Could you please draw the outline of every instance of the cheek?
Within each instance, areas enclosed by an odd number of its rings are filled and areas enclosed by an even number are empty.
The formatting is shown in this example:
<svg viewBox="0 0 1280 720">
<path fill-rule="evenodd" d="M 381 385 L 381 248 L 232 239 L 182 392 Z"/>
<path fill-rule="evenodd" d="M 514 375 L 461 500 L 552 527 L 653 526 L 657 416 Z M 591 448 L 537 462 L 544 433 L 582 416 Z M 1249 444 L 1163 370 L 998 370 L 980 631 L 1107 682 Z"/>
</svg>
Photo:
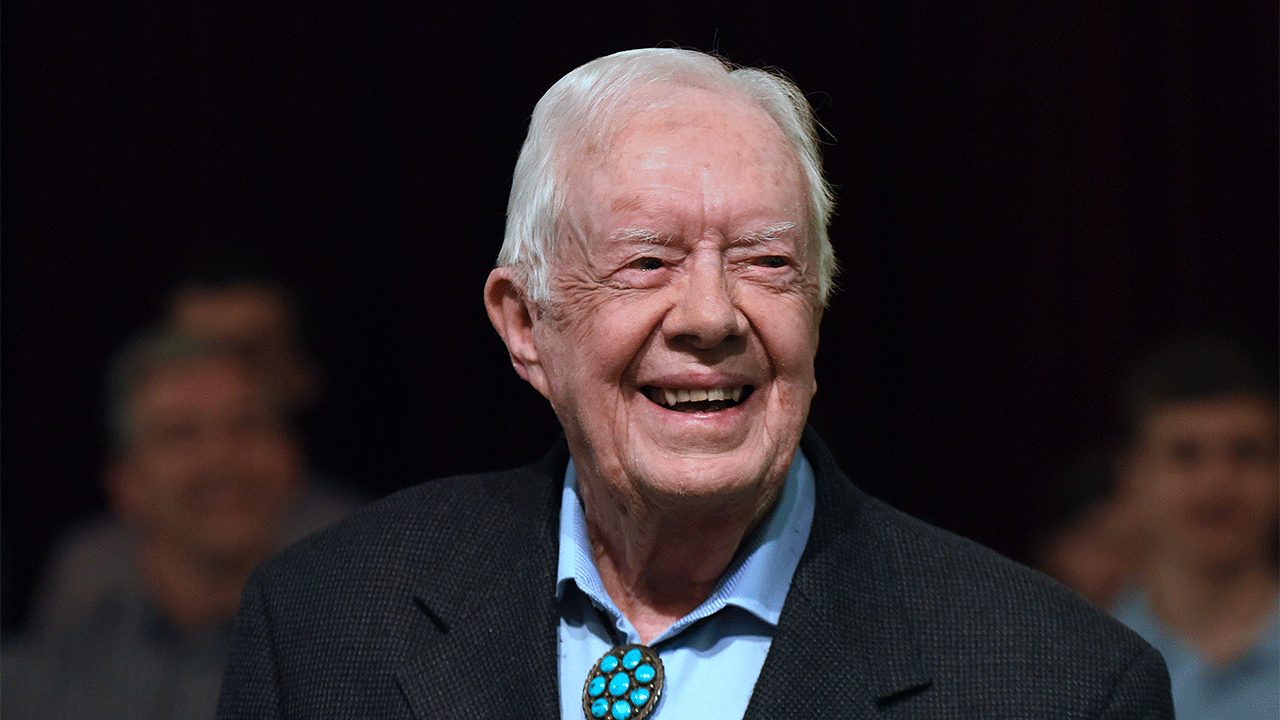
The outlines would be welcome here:
<svg viewBox="0 0 1280 720">
<path fill-rule="evenodd" d="M 1263 469 L 1251 474 L 1249 479 L 1250 497 L 1253 504 L 1263 513 L 1280 513 L 1280 479 L 1272 469 Z"/>
<path fill-rule="evenodd" d="M 251 469 L 254 476 L 260 479 L 264 485 L 279 491 L 288 491 L 298 483 L 298 474 L 291 452 L 272 441 L 265 442 L 246 454 L 252 461 Z"/>
<path fill-rule="evenodd" d="M 1148 527 L 1159 527 L 1167 523 L 1179 506 L 1180 488 L 1184 485 L 1170 470 L 1164 470 L 1149 463 L 1144 463 L 1135 469 L 1133 486 L 1137 493 L 1135 497 L 1135 508 Z"/>
<path fill-rule="evenodd" d="M 163 498 L 180 494 L 188 483 L 188 478 L 196 471 L 196 463 L 184 453 L 173 453 L 157 452 L 142 465 L 142 479 L 140 486 L 145 493 Z"/>
<path fill-rule="evenodd" d="M 554 372 L 572 375 L 576 377 L 598 375 L 616 376 L 624 372 L 658 326 L 661 316 L 650 304 L 612 299 L 583 303 L 567 310 L 563 315 L 565 320 L 548 327 L 542 336 L 544 345 L 552 349 L 549 356 Z"/>
<path fill-rule="evenodd" d="M 173 472 L 168 468 L 160 469 L 153 466 L 142 468 L 138 476 L 131 484 L 127 491 L 127 504 L 128 512 L 134 519 L 150 526 L 157 524 L 166 525 L 185 517 L 187 501 L 186 483 L 181 480 L 181 475 Z"/>
<path fill-rule="evenodd" d="M 792 312 L 780 319 L 775 317 L 754 324 L 759 332 L 766 352 L 780 378 L 801 384 L 812 392 L 815 388 L 813 361 L 817 350 L 817 331 L 812 315 L 808 312 Z"/>
</svg>

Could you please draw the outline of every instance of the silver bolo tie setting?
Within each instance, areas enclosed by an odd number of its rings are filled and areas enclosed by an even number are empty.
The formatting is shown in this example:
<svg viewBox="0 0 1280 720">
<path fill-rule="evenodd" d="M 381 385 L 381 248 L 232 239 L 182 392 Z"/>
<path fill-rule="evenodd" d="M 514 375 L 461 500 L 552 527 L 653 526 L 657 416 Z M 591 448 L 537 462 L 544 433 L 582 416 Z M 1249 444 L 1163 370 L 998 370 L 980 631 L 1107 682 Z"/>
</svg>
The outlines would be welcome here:
<svg viewBox="0 0 1280 720">
<path fill-rule="evenodd" d="M 653 714 L 661 695 L 665 678 L 662 663 L 656 651 L 644 645 L 629 644 L 612 648 L 594 664 L 584 684 L 582 705 L 586 720 L 601 720 L 608 717 L 614 720 L 643 720 Z"/>
</svg>

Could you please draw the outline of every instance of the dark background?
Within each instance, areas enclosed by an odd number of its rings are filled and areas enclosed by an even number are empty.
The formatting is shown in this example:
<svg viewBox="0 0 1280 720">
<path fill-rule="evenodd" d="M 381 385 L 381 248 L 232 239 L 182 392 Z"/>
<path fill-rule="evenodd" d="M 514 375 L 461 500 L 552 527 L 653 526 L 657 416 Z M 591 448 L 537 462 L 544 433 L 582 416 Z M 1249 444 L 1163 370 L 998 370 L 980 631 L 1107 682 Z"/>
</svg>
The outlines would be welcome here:
<svg viewBox="0 0 1280 720">
<path fill-rule="evenodd" d="M 629 47 L 669 44 L 719 51 L 736 63 L 781 67 L 808 92 L 827 131 L 826 166 L 840 199 L 831 234 L 844 269 L 825 321 L 813 421 L 866 488 L 912 513 L 1026 560 L 1046 481 L 1078 448 L 1111 434 L 1117 381 L 1152 341 L 1187 327 L 1222 326 L 1249 336 L 1274 358 L 1277 334 L 1277 7 L 1275 2 L 900 2 L 832 3 L 820 12 L 795 2 L 499 3 L 388 5 L 50 2 L 3 7 L 3 363 L 2 522 L 10 622 L 56 532 L 101 508 L 101 380 L 111 352 L 141 327 L 157 320 L 174 276 L 211 248 L 247 244 L 270 258 L 302 297 L 327 388 L 310 440 L 318 465 L 376 495 L 445 473 L 513 466 L 536 457 L 557 433 L 549 408 L 515 376 L 483 311 L 480 288 L 500 244 L 510 173 L 531 107 L 554 79 L 593 57 Z"/>
</svg>

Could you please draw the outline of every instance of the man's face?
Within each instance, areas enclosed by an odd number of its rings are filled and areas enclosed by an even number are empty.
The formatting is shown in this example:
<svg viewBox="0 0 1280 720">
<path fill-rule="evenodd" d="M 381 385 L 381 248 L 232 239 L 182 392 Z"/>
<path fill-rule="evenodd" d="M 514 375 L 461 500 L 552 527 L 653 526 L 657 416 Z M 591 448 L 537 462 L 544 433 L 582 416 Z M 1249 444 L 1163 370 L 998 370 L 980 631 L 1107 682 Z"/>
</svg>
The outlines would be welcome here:
<svg viewBox="0 0 1280 720">
<path fill-rule="evenodd" d="M 263 389 L 246 368 L 228 359 L 202 359 L 190 364 L 160 369 L 142 382 L 132 399 L 134 434 L 129 448 L 115 466 L 109 484 L 115 508 L 146 535 L 209 561 L 237 560 L 275 548 L 285 513 L 300 484 L 299 457 L 280 419 L 267 402 Z"/>
<path fill-rule="evenodd" d="M 815 385 L 813 366 L 821 314 L 815 252 L 808 240 L 800 163 L 773 121 L 757 108 L 699 92 L 683 91 L 681 103 L 636 114 L 600 154 L 581 160 L 569 200 L 585 243 L 567 242 L 552 265 L 551 306 L 536 314 L 533 332 L 541 367 L 529 378 L 551 402 L 565 430 L 587 494 L 601 479 L 618 495 L 659 507 L 674 501 L 710 501 L 708 507 L 763 512 L 774 497 L 798 443 Z"/>
<path fill-rule="evenodd" d="M 1131 481 L 1156 546 L 1173 552 L 1188 561 L 1213 563 L 1230 562 L 1268 552 L 1275 530 L 1280 491 L 1280 462 L 1277 455 L 1277 419 L 1274 406 L 1264 399 L 1244 397 L 1170 403 L 1156 408 L 1146 419 L 1131 461 Z"/>
</svg>

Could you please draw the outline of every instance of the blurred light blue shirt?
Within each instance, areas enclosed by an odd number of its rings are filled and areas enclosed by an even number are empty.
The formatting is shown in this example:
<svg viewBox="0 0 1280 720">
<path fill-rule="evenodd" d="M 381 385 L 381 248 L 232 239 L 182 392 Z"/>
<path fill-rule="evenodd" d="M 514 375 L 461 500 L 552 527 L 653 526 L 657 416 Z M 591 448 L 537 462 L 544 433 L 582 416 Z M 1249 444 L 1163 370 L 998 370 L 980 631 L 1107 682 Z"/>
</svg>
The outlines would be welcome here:
<svg viewBox="0 0 1280 720">
<path fill-rule="evenodd" d="M 658 652 L 665 668 L 666 683 L 653 718 L 739 719 L 743 716 L 765 658 L 794 573 L 809 536 L 815 508 L 815 480 L 811 466 L 798 448 L 776 505 L 746 541 L 725 572 L 711 597 L 690 613 L 672 624 L 649 644 Z M 570 460 L 562 492 L 556 595 L 560 606 L 559 670 L 562 719 L 586 718 L 581 704 L 585 681 L 594 664 L 613 646 L 641 642 L 638 634 L 605 591 L 594 561 L 574 466 Z"/>
<path fill-rule="evenodd" d="M 1148 641 L 1163 655 L 1169 671 L 1175 712 L 1178 720 L 1233 720 L 1275 718 L 1280 714 L 1280 628 L 1277 624 L 1280 606 L 1274 608 L 1255 645 L 1227 666 L 1213 666 L 1156 618 L 1145 595 L 1139 592 L 1120 599 L 1113 611 L 1114 616 Z"/>
</svg>

